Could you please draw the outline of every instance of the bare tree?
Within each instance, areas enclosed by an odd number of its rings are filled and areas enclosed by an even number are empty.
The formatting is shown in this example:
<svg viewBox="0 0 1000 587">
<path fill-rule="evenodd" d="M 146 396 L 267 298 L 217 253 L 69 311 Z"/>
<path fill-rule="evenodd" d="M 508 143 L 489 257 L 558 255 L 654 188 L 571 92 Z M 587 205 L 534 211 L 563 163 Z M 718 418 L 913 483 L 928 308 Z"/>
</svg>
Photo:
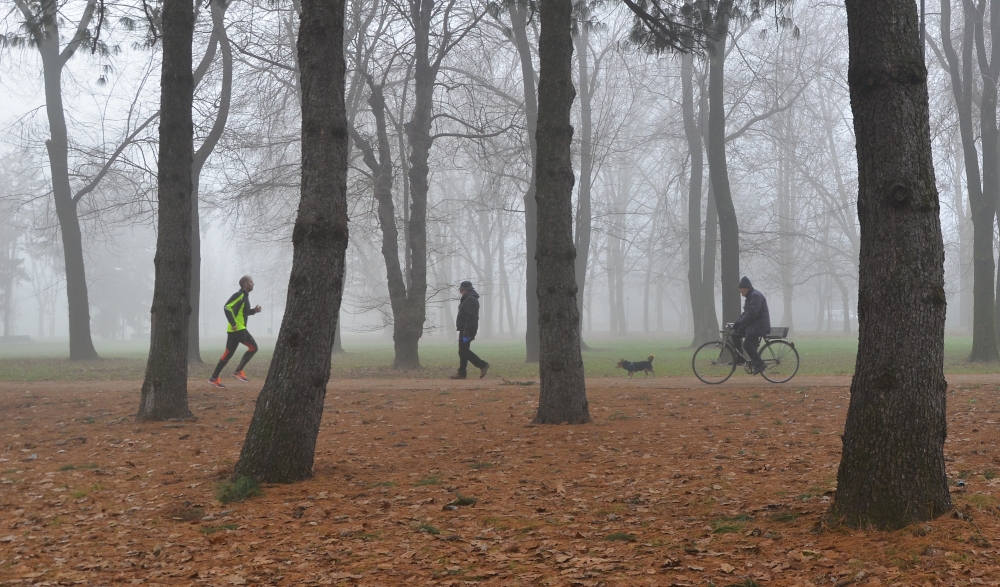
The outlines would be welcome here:
<svg viewBox="0 0 1000 587">
<path fill-rule="evenodd" d="M 945 299 L 943 267 L 944 253 L 931 149 L 926 70 L 919 41 L 916 5 L 906 0 L 847 0 L 850 69 L 849 82 L 857 143 L 859 178 L 858 214 L 861 230 L 859 301 L 860 322 L 858 355 L 843 441 L 843 454 L 838 474 L 837 493 L 832 509 L 833 518 L 853 527 L 895 529 L 940 515 L 951 509 L 943 450 L 946 434 L 946 383 L 943 372 Z"/>
<path fill-rule="evenodd" d="M 303 0 L 297 45 L 302 88 L 302 134 L 301 199 L 292 239 L 294 251 L 286 308 L 271 365 L 233 475 L 265 482 L 292 482 L 310 478 L 331 365 L 330 360 L 343 291 L 348 233 L 347 195 L 348 127 L 344 98 L 345 92 L 344 30 L 345 0 Z"/>
<path fill-rule="evenodd" d="M 156 273 L 151 313 L 150 347 L 137 418 L 141 420 L 160 420 L 191 417 L 187 402 L 188 329 L 191 306 L 191 249 L 193 134 L 192 108 L 194 87 L 192 46 L 195 18 L 192 0 L 165 0 L 161 16 L 163 51 L 161 78 L 159 158 L 157 164 L 158 196 Z"/>
<path fill-rule="evenodd" d="M 577 424 L 590 422 L 580 343 L 580 320 L 576 298 L 577 290 L 574 267 L 576 253 L 572 235 L 573 216 L 572 195 L 574 176 L 570 151 L 573 129 L 570 123 L 570 113 L 575 94 L 572 79 L 572 71 L 571 0 L 542 0 L 540 4 L 541 30 L 539 40 L 539 106 L 537 140 L 537 183 L 538 221 L 546 230 L 539 231 L 537 253 L 540 345 L 540 397 L 535 423 L 556 424 L 565 422 Z"/>
</svg>

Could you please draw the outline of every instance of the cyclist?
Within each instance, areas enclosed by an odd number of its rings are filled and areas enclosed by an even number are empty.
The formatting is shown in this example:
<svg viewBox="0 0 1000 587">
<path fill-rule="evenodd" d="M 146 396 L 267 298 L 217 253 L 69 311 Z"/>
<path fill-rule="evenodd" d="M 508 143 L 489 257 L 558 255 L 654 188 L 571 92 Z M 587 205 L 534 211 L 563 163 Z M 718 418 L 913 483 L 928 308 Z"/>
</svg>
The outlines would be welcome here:
<svg viewBox="0 0 1000 587">
<path fill-rule="evenodd" d="M 766 365 L 759 355 L 759 347 L 761 339 L 770 332 L 771 328 L 767 302 L 764 295 L 753 287 L 748 277 L 743 276 L 739 284 L 739 291 L 745 299 L 743 312 L 733 327 L 734 334 L 743 337 L 743 348 L 749 356 L 755 373 L 764 372 Z M 738 338 L 735 343 L 740 344 Z"/>
</svg>

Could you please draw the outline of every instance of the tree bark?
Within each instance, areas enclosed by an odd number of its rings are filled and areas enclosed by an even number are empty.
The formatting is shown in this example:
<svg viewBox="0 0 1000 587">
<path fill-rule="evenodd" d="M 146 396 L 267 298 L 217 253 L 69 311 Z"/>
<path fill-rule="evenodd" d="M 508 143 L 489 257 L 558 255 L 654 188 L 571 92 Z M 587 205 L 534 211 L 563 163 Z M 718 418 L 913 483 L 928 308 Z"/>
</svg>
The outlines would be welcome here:
<svg viewBox="0 0 1000 587">
<path fill-rule="evenodd" d="M 714 194 L 719 223 L 723 322 L 729 323 L 737 320 L 741 312 L 740 295 L 737 287 L 740 279 L 739 238 L 739 229 L 729 181 L 726 151 L 726 122 L 724 88 L 724 73 L 725 51 L 733 0 L 721 0 L 712 19 L 708 56 L 710 64 L 708 91 L 710 105 L 706 146 L 708 154 L 710 179 Z"/>
<path fill-rule="evenodd" d="M 193 139 L 192 111 L 194 82 L 192 67 L 192 45 L 195 19 L 193 0 L 165 0 L 162 13 L 163 43 L 159 132 L 157 246 L 154 259 L 155 279 L 151 313 L 151 328 L 149 353 L 137 419 L 144 421 L 191 417 L 187 402 L 188 328 L 191 309 L 191 250 Z"/>
<path fill-rule="evenodd" d="M 946 307 L 944 287 L 944 251 L 931 149 L 926 70 L 919 41 L 917 6 L 907 0 L 847 0 L 849 51 L 849 83 L 858 156 L 858 212 L 861 240 L 859 284 L 859 346 L 844 436 L 836 497 L 831 512 L 834 520 L 858 528 L 897 529 L 916 521 L 931 519 L 951 509 L 943 451 L 946 434 L 946 383 L 943 372 L 944 331 Z"/>
<path fill-rule="evenodd" d="M 571 153 L 573 128 L 570 123 L 570 115 L 575 93 L 572 80 L 572 69 L 571 0 L 542 0 L 540 4 L 539 83 L 537 190 L 538 220 L 546 229 L 538 232 L 537 253 L 540 347 L 540 391 L 538 411 L 534 422 L 539 424 L 586 423 L 590 421 L 580 343 L 580 319 L 576 298 L 575 261 L 576 253 L 573 240 L 573 214 L 572 195 L 574 180 Z"/>
<path fill-rule="evenodd" d="M 575 265 L 575 275 L 578 289 L 577 294 L 577 305 L 579 316 L 583 319 L 583 306 L 592 229 L 592 195 L 593 149 L 592 98 L 593 94 L 590 77 L 589 54 L 589 27 L 584 23 L 579 23 L 580 29 L 576 39 L 580 92 L 580 184 L 578 190 L 578 204 L 576 215 L 575 247 L 577 254 Z M 581 342 L 582 349 L 588 349 L 588 344 Z"/>
<path fill-rule="evenodd" d="M 526 259 L 536 258 L 538 216 L 536 199 L 537 167 L 537 146 L 536 141 L 538 106 L 535 88 L 535 74 L 527 31 L 528 4 L 519 0 L 508 0 L 508 9 L 511 19 L 511 30 L 518 53 L 521 68 L 528 142 L 531 156 L 531 175 L 528 188 L 524 195 Z M 539 303 L 536 293 L 537 287 L 537 269 L 534 263 L 528 262 L 525 268 L 526 276 L 526 329 L 525 333 L 526 353 L 525 363 L 540 362 Z"/>
<path fill-rule="evenodd" d="M 345 0 L 303 0 L 297 48 L 302 82 L 302 132 L 301 199 L 292 238 L 294 250 L 285 311 L 270 367 L 233 476 L 248 477 L 261 482 L 291 482 L 310 478 L 331 364 L 330 360 L 343 292 L 346 248 L 348 243 L 347 188 L 348 128 L 344 97 L 346 68 L 343 51 Z"/>
</svg>

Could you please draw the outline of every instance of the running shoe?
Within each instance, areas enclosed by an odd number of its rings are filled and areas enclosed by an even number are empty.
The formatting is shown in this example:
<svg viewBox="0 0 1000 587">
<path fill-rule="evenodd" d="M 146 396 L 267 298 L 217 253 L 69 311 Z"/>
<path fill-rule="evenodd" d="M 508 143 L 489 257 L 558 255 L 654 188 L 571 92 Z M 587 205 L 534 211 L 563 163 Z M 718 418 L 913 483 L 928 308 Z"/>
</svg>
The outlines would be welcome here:
<svg viewBox="0 0 1000 587">
<path fill-rule="evenodd" d="M 213 379 L 209 377 L 208 381 L 211 385 L 217 388 L 223 388 L 227 387 L 221 382 L 221 377 L 217 377 Z"/>
<path fill-rule="evenodd" d="M 236 379 L 242 382 L 249 382 L 249 378 L 246 376 L 245 372 L 241 370 L 234 373 L 233 376 Z"/>
</svg>

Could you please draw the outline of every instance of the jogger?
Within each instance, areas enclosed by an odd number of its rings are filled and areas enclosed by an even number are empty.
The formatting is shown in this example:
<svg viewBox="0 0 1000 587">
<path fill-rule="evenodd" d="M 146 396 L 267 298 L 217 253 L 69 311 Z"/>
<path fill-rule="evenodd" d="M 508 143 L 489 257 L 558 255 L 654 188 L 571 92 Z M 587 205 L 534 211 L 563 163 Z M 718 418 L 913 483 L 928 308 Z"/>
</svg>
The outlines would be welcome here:
<svg viewBox="0 0 1000 587">
<path fill-rule="evenodd" d="M 235 352 L 239 344 L 245 344 L 248 348 L 233 375 L 237 379 L 244 382 L 250 381 L 243 370 L 248 362 L 258 350 L 257 344 L 246 328 L 247 318 L 261 311 L 261 305 L 250 309 L 249 294 L 254 288 L 253 278 L 245 274 L 240 280 L 240 290 L 231 296 L 224 306 L 224 310 L 227 320 L 227 339 L 226 348 L 208 382 L 218 388 L 225 388 L 220 379 L 221 372 Z"/>
</svg>

